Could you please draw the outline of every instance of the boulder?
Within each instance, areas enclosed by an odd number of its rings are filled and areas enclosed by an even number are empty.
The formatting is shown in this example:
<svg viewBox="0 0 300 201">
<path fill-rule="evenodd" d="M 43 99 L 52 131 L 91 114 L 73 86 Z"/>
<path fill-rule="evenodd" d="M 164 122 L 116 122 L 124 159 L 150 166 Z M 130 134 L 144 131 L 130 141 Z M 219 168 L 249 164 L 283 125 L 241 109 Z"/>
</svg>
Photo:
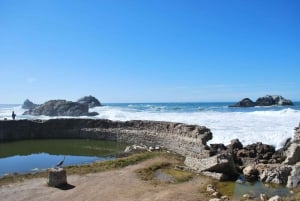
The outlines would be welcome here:
<svg viewBox="0 0 300 201">
<path fill-rule="evenodd" d="M 202 171 L 201 173 L 202 175 L 210 177 L 219 181 L 226 181 L 230 180 L 230 177 L 227 175 L 223 173 L 212 172 L 206 171 Z"/>
<path fill-rule="evenodd" d="M 300 144 L 292 143 L 288 148 L 285 153 L 286 154 L 286 158 L 284 162 L 282 163 L 292 165 L 298 163 L 296 162 L 300 162 Z"/>
<path fill-rule="evenodd" d="M 243 146 L 241 142 L 240 143 L 239 139 L 234 139 L 230 141 L 232 142 L 228 145 L 227 146 L 228 149 L 236 150 L 237 149 L 238 150 L 243 148 Z"/>
<path fill-rule="evenodd" d="M 221 152 L 226 150 L 227 149 L 225 145 L 220 143 L 216 144 L 210 144 L 210 155 L 212 156 L 218 153 L 222 153 Z"/>
<path fill-rule="evenodd" d="M 260 142 L 256 142 L 258 143 L 255 143 L 248 145 L 242 149 L 244 153 L 247 157 L 254 158 L 258 160 L 263 159 L 267 160 L 271 159 L 272 156 L 275 152 L 275 147 L 270 145 L 264 144 Z"/>
<path fill-rule="evenodd" d="M 254 165 L 250 165 L 246 167 L 243 170 L 243 174 L 246 180 L 249 181 L 257 181 L 258 179 L 259 172 Z"/>
<path fill-rule="evenodd" d="M 234 143 L 233 141 L 232 144 L 227 146 L 228 150 L 233 154 L 234 160 L 237 163 L 241 165 L 242 164 L 246 166 L 253 163 L 253 162 L 268 163 L 270 162 L 273 163 L 281 162 L 283 160 L 282 157 L 281 152 L 275 152 L 275 147 L 270 145 L 264 144 L 260 142 L 248 145 L 241 149 L 238 149 L 242 147 L 242 143 L 240 145 L 236 139 Z"/>
<path fill-rule="evenodd" d="M 283 200 L 280 196 L 276 195 L 268 199 L 268 201 L 282 201 Z"/>
<path fill-rule="evenodd" d="M 212 184 L 208 184 L 206 190 L 207 193 L 211 194 L 215 192 L 216 192 L 216 187 Z"/>
<path fill-rule="evenodd" d="M 288 178 L 287 185 L 288 189 L 289 188 L 299 187 L 300 185 L 300 162 L 296 163 L 293 167 L 292 165 L 292 170 Z"/>
<path fill-rule="evenodd" d="M 281 105 L 293 105 L 293 102 L 290 100 L 286 99 L 281 96 L 275 95 L 266 95 L 266 96 L 258 98 L 255 103 L 256 106 L 264 106 Z"/>
<path fill-rule="evenodd" d="M 237 177 L 238 175 L 237 171 L 235 167 L 234 161 L 231 154 L 225 153 L 223 154 L 217 154 L 217 155 L 205 158 L 198 158 L 190 156 L 187 156 L 184 163 L 188 166 L 195 171 L 200 173 L 205 171 L 212 172 L 221 173 L 225 174 L 227 178 L 231 178 L 232 179 Z"/>
<path fill-rule="evenodd" d="M 261 201 L 268 201 L 268 196 L 264 193 L 260 193 L 260 195 L 259 196 Z"/>
<path fill-rule="evenodd" d="M 260 165 L 256 166 L 259 171 L 259 175 L 260 179 L 262 182 L 278 184 L 284 185 L 287 184 L 288 178 L 292 170 L 292 167 L 288 165 L 284 165 L 279 164 L 275 165 L 264 165 L 263 167 L 259 167 Z"/>
<path fill-rule="evenodd" d="M 296 143 L 300 143 L 300 123 L 299 126 L 295 128 L 295 130 L 293 142 Z"/>
<path fill-rule="evenodd" d="M 228 106 L 230 107 L 254 107 L 255 105 L 255 104 L 252 100 L 248 98 L 245 98 L 235 104 L 233 105 Z"/>
<path fill-rule="evenodd" d="M 94 108 L 92 107 L 102 106 L 99 100 L 92 96 L 85 96 L 81 98 L 76 102 L 82 104 L 89 106 L 87 107 L 89 108 Z"/>
<path fill-rule="evenodd" d="M 45 103 L 27 111 L 23 114 L 28 115 L 32 115 L 37 116 L 41 115 L 50 116 L 94 116 L 99 114 L 95 112 L 89 114 L 88 109 L 89 109 L 87 105 L 69 101 L 63 100 L 51 100 L 46 102 Z"/>
<path fill-rule="evenodd" d="M 37 105 L 38 107 L 38 104 L 34 104 L 33 102 L 28 99 L 26 99 L 23 104 L 22 107 L 24 109 L 30 109 L 28 110 L 35 108 Z"/>
</svg>

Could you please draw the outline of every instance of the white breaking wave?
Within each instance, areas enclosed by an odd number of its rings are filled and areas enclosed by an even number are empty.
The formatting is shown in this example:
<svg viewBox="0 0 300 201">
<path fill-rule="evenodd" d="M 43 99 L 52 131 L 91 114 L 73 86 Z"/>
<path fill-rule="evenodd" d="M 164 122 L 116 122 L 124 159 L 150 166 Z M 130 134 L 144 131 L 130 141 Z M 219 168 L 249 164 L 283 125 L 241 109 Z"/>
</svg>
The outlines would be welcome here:
<svg viewBox="0 0 300 201">
<path fill-rule="evenodd" d="M 195 124 L 208 127 L 213 132 L 213 139 L 208 143 L 220 143 L 229 144 L 231 140 L 237 138 L 245 145 L 260 142 L 273 145 L 277 148 L 280 148 L 287 138 L 293 137 L 294 133 L 294 128 L 300 123 L 300 111 L 287 108 L 279 111 L 264 111 L 242 112 L 219 112 L 215 111 L 183 112 L 159 112 L 137 111 L 115 107 L 106 106 L 94 108 L 92 111 L 96 111 L 100 114 L 96 117 L 113 120 L 127 121 L 128 120 L 148 120 L 163 121 L 180 122 L 190 124 Z"/>
<path fill-rule="evenodd" d="M 260 142 L 273 145 L 277 148 L 280 148 L 287 138 L 293 137 L 294 133 L 294 128 L 299 125 L 300 119 L 300 111 L 288 108 L 275 111 L 261 110 L 263 111 L 237 112 L 221 112 L 217 111 L 201 110 L 193 112 L 179 112 L 175 111 L 169 112 L 161 111 L 162 107 L 158 110 L 138 110 L 130 106 L 128 107 L 108 106 L 98 107 L 90 109 L 91 112 L 98 112 L 99 115 L 92 117 L 79 117 L 82 118 L 105 119 L 124 121 L 133 120 L 145 120 L 164 121 L 179 122 L 189 124 L 196 124 L 201 126 L 205 126 L 211 130 L 213 134 L 213 139 L 208 142 L 209 144 L 214 143 L 220 143 L 229 144 L 231 140 L 237 138 L 245 145 Z M 1 108 L 0 113 L 0 119 L 4 118 L 11 119 L 11 113 L 13 109 L 17 114 L 17 119 L 36 119 L 71 118 L 75 117 L 54 117 L 42 116 L 36 117 L 28 115 L 19 115 L 26 111 L 19 106 L 12 108 Z"/>
</svg>

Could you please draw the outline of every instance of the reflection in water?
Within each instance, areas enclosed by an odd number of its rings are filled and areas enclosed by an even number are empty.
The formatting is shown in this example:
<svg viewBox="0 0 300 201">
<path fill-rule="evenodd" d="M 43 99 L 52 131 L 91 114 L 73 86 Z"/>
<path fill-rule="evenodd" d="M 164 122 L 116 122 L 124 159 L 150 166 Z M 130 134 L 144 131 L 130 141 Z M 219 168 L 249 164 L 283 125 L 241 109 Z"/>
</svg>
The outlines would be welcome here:
<svg viewBox="0 0 300 201">
<path fill-rule="evenodd" d="M 66 157 L 63 166 L 79 164 L 90 163 L 95 161 L 108 160 L 112 159 L 118 153 L 124 150 L 125 145 L 116 142 L 95 140 L 69 140 L 65 139 L 63 140 L 28 140 L 12 142 L 0 143 L 0 176 L 9 173 L 20 173 L 41 171 L 55 166 L 57 162 L 62 160 L 64 156 Z"/>
</svg>

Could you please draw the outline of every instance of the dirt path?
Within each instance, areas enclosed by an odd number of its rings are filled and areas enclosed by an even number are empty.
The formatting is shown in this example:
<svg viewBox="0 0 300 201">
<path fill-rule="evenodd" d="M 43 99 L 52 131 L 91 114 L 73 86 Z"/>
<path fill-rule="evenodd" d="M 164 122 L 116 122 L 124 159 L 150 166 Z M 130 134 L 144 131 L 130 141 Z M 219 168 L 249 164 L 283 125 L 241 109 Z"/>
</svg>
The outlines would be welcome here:
<svg viewBox="0 0 300 201">
<path fill-rule="evenodd" d="M 82 175 L 74 175 L 68 176 L 68 182 L 72 188 L 68 190 L 63 190 L 46 186 L 47 178 L 40 179 L 32 179 L 17 183 L 5 185 L 0 187 L 0 200 L 11 201 L 19 201 L 23 200 L 38 201 L 119 201 L 190 201 L 207 200 L 207 198 L 199 193 L 200 188 L 207 184 L 208 178 L 197 177 L 190 181 L 179 184 L 166 184 L 154 185 L 149 182 L 141 180 L 134 171 L 140 168 L 146 167 L 153 163 L 165 160 L 164 158 L 154 158 L 136 165 L 129 166 L 119 170 L 114 170 L 98 173 Z"/>
</svg>

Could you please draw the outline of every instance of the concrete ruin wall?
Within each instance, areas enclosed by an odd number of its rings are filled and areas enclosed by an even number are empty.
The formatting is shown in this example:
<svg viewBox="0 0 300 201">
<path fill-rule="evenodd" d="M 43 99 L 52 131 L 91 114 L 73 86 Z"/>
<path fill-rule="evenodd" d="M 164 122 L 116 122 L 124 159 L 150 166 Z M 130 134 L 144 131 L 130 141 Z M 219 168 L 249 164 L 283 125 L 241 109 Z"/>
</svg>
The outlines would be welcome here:
<svg viewBox="0 0 300 201">
<path fill-rule="evenodd" d="M 121 122 L 122 121 L 113 121 L 101 119 L 52 119 L 50 120 L 22 120 L 12 121 L 6 120 L 0 121 L 0 141 L 5 141 L 29 139 L 63 139 L 61 138 L 110 140 L 122 142 L 129 144 L 143 144 L 149 146 L 160 146 L 184 156 L 189 156 L 199 158 L 205 158 L 209 156 L 209 150 L 206 144 L 208 140 L 212 139 L 212 134 L 209 129 L 203 126 L 193 125 L 188 125 L 181 123 L 164 122 L 154 121 L 143 121 L 137 120 Z"/>
</svg>

